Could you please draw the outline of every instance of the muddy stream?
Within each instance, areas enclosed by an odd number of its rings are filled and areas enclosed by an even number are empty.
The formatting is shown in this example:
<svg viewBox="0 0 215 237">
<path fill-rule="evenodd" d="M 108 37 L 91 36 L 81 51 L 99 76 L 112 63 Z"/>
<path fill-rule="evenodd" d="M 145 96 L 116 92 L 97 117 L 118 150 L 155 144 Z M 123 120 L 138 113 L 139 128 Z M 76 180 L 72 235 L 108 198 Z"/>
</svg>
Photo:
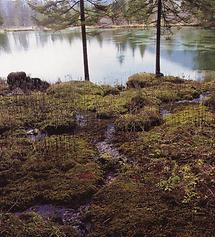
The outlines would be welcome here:
<svg viewBox="0 0 215 237">
<path fill-rule="evenodd" d="M 86 215 L 90 208 L 93 199 L 93 195 L 91 198 L 86 201 L 84 205 L 81 205 L 77 208 L 68 207 L 64 206 L 56 206 L 52 204 L 36 205 L 29 208 L 25 211 L 21 213 L 19 212 L 15 214 L 19 215 L 29 212 L 34 212 L 40 215 L 46 219 L 53 220 L 61 224 L 68 225 L 72 226 L 80 235 L 82 237 L 86 236 L 90 232 L 91 226 L 90 220 L 86 220 Z M 114 124 L 109 124 L 106 129 L 104 136 L 104 140 L 95 144 L 99 153 L 99 157 L 102 157 L 103 154 L 107 155 L 110 159 L 121 165 L 124 165 L 128 163 L 127 157 L 122 156 L 112 143 L 113 138 L 116 131 Z M 109 171 L 104 174 L 104 180 L 99 187 L 99 189 L 103 188 L 111 184 L 116 178 L 118 174 L 115 169 Z M 37 130 L 29 129 L 27 132 L 27 136 L 33 141 L 41 140 L 45 138 L 47 134 L 38 132 Z M 81 127 L 86 125 L 86 122 L 82 116 L 78 116 L 77 119 L 80 126 Z"/>
</svg>

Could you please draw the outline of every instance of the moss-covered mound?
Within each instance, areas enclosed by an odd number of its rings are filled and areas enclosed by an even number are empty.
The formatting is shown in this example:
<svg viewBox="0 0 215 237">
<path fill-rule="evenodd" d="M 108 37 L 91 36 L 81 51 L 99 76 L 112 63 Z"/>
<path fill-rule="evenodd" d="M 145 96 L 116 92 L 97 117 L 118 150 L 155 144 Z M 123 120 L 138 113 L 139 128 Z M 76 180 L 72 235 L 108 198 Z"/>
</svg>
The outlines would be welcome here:
<svg viewBox="0 0 215 237">
<path fill-rule="evenodd" d="M 12 96 L 6 96 L 1 98 L 0 103 L 0 107 L 2 112 L 0 116 L 0 127 L 2 132 L 10 130 L 34 128 L 39 128 L 44 130 L 51 131 L 58 133 L 60 129 L 65 128 L 63 129 L 69 131 L 73 130 L 75 126 L 74 115 L 74 103 L 70 102 L 67 104 L 65 104 L 65 100 L 58 100 L 51 96 L 47 96 L 46 94 L 38 93 L 34 93 L 30 95 Z"/>
<path fill-rule="evenodd" d="M 163 81 L 163 83 L 167 83 L 182 84 L 186 81 L 178 77 L 168 76 L 158 77 L 154 74 L 150 73 L 138 73 L 133 75 L 128 78 L 127 87 L 130 88 L 142 88 L 146 87 L 155 86 L 160 84 L 160 81 Z"/>
<path fill-rule="evenodd" d="M 115 122 L 116 125 L 119 130 L 130 131 L 147 131 L 153 127 L 156 126 L 160 125 L 162 122 L 162 117 L 158 108 L 154 107 L 148 107 L 150 106 L 146 107 L 145 106 L 144 110 L 139 113 L 131 114 L 126 114 L 119 117 Z"/>
<path fill-rule="evenodd" d="M 123 237 L 138 236 L 147 236 L 151 237 L 158 236 L 179 236 L 183 237 L 188 236 L 196 237 L 205 236 L 213 236 L 214 230 L 214 212 L 213 208 L 201 208 L 183 204 L 181 205 L 175 201 L 173 192 L 167 191 L 162 191 L 159 187 L 155 186 L 151 180 L 144 178 L 146 175 L 134 172 L 123 178 L 115 182 L 110 186 L 96 194 L 94 205 L 92 205 L 92 221 L 93 225 L 89 236 L 119 236 Z M 161 164 L 154 168 L 158 173 Z M 175 183 L 179 182 L 177 177 L 174 177 Z"/>
<path fill-rule="evenodd" d="M 96 152 L 90 144 L 83 138 L 70 136 L 63 136 L 57 137 L 53 136 L 40 142 L 32 143 L 24 139 L 11 140 L 10 138 L 4 140 L 4 150 L 2 153 L 0 170 L 1 178 L 1 195 L 0 202 L 1 208 L 6 210 L 12 206 L 14 210 L 23 209 L 35 204 L 46 203 L 52 203 L 76 205 L 89 198 L 92 194 L 96 192 L 98 183 L 102 180 L 102 172 L 98 164 L 95 163 Z"/>
<path fill-rule="evenodd" d="M 214 111 L 215 111 L 215 93 L 211 94 L 211 96 L 206 100 L 205 100 L 204 104 L 210 108 Z"/>
</svg>

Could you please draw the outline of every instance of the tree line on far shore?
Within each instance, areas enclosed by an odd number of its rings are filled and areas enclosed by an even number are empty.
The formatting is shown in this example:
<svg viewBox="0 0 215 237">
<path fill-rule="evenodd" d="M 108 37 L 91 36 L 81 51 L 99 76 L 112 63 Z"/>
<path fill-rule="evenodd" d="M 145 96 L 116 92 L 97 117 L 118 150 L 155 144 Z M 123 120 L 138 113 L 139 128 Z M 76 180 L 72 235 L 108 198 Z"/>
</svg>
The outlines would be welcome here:
<svg viewBox="0 0 215 237">
<path fill-rule="evenodd" d="M 87 25 L 96 25 L 103 16 L 109 18 L 112 24 L 145 24 L 147 20 L 153 20 L 156 15 L 152 10 L 158 4 L 158 0 L 88 0 L 90 1 L 85 0 L 85 11 L 87 15 Z M 65 20 L 65 19 L 72 16 L 72 24 L 78 24 L 78 18 L 74 11 L 67 11 L 67 7 L 71 7 L 75 4 L 78 9 L 78 1 L 72 0 L 65 0 L 61 1 L 57 0 L 18 0 L 14 1 L 8 0 L 0 0 L 0 25 L 4 23 L 4 27 L 19 27 L 36 25 L 34 19 L 39 19 L 40 21 L 44 20 L 44 15 L 32 10 L 32 8 L 28 5 L 40 7 L 39 6 L 51 5 L 57 3 L 59 10 L 61 7 L 65 8 L 66 14 L 60 18 Z M 176 7 L 191 14 L 190 22 L 206 26 L 215 26 L 215 7 L 214 0 L 200 0 L 196 1 L 192 0 L 166 0 L 162 1 L 165 6 L 165 12 L 172 10 Z M 55 17 L 58 15 L 56 12 Z M 146 7 L 148 4 L 149 8 Z"/>
</svg>

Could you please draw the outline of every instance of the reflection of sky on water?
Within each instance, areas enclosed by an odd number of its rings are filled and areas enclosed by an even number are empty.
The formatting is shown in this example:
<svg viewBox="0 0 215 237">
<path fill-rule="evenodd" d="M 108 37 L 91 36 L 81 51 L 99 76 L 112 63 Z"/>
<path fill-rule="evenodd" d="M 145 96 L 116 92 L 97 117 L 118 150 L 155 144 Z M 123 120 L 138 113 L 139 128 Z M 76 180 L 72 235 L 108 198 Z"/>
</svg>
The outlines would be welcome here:
<svg viewBox="0 0 215 237">
<path fill-rule="evenodd" d="M 25 71 L 35 77 L 39 77 L 53 82 L 58 80 L 83 79 L 82 52 L 82 47 L 80 39 L 80 35 L 78 32 L 66 33 L 57 33 L 53 34 L 44 32 L 18 32 L 14 33 L 0 34 L 0 76 L 5 77 L 12 71 Z M 129 75 L 139 72 L 153 72 L 155 65 L 155 42 L 152 30 L 145 31 L 136 29 L 134 30 L 119 30 L 91 31 L 88 36 L 88 40 L 90 71 L 92 81 L 104 83 L 124 83 Z M 194 79 L 201 79 L 205 73 L 204 70 L 215 71 L 215 36 L 214 31 L 196 30 L 193 33 L 189 28 L 178 32 L 169 40 L 162 39 L 161 52 L 162 58 L 161 63 L 162 73 L 170 75 L 174 75 Z"/>
</svg>

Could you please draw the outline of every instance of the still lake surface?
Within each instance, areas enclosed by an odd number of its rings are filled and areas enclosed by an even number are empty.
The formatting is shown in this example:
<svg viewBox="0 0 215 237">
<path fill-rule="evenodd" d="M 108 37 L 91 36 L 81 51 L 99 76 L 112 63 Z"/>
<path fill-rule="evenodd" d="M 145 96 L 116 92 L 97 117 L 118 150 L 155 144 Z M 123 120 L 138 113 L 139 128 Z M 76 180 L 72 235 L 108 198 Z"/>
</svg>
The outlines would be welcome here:
<svg viewBox="0 0 215 237">
<path fill-rule="evenodd" d="M 81 43 L 80 32 L 76 31 L 59 32 L 55 33 L 47 32 L 11 32 L 0 34 L 0 77 L 6 78 L 9 73 L 13 71 L 24 71 L 33 77 L 39 77 L 50 82 L 73 80 L 83 80 L 83 74 L 82 47 Z M 90 73 L 91 79 L 93 82 L 106 84 L 125 83 L 130 75 L 139 72 L 154 72 L 155 62 L 155 31 L 152 29 L 143 30 L 145 29 L 105 29 L 101 30 L 88 30 L 88 42 Z M 179 29 L 173 29 L 174 33 L 170 38 L 166 35 L 163 35 L 161 45 L 161 68 L 163 73 L 167 75 L 173 75 L 191 79 L 199 80 L 210 77 L 215 76 L 215 30 L 186 27 Z"/>
</svg>

